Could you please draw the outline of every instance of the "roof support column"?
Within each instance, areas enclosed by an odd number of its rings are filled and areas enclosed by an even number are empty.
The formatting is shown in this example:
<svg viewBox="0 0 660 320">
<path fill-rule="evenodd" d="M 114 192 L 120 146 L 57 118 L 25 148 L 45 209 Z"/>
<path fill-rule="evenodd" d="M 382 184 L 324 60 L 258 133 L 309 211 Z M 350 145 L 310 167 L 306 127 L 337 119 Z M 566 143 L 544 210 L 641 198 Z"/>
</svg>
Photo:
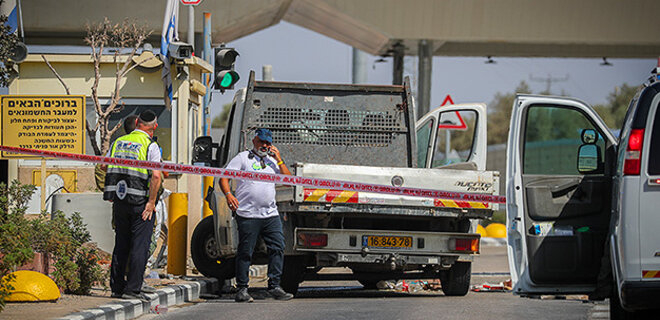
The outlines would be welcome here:
<svg viewBox="0 0 660 320">
<path fill-rule="evenodd" d="M 404 59 L 404 47 L 401 43 L 397 43 L 392 47 L 393 62 L 393 66 L 392 85 L 403 85 Z"/>
<path fill-rule="evenodd" d="M 352 49 L 352 84 L 365 84 L 367 81 L 367 54 L 364 52 L 354 47 Z"/>
<path fill-rule="evenodd" d="M 419 41 L 418 52 L 419 57 L 418 68 L 418 86 L 417 95 L 418 99 L 417 117 L 418 119 L 429 111 L 430 104 L 431 90 L 432 59 L 433 58 L 432 51 L 432 41 L 424 39 Z"/>
</svg>

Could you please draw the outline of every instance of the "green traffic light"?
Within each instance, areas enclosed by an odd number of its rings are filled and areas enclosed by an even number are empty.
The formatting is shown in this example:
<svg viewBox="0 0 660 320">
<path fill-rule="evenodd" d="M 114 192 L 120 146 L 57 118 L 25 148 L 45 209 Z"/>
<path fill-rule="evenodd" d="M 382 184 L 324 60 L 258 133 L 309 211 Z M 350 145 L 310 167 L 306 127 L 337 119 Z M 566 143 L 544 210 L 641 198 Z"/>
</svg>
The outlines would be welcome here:
<svg viewBox="0 0 660 320">
<path fill-rule="evenodd" d="M 221 81 L 220 86 L 224 88 L 230 87 L 233 83 L 234 82 L 233 75 L 230 73 L 226 73 L 223 77 Z"/>
</svg>

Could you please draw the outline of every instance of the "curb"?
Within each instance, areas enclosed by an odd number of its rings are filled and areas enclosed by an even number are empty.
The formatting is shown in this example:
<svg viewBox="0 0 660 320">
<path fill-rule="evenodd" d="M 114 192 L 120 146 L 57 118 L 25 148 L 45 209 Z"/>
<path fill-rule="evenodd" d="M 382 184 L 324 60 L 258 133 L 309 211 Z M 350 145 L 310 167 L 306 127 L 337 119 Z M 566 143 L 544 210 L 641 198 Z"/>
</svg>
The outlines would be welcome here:
<svg viewBox="0 0 660 320">
<path fill-rule="evenodd" d="M 161 306 L 173 306 L 200 299 L 200 294 L 215 294 L 219 289 L 219 283 L 217 279 L 209 278 L 203 278 L 189 283 L 173 285 L 159 289 L 154 293 L 145 295 L 149 297 L 149 301 L 133 300 L 118 300 L 111 303 L 67 315 L 56 319 L 63 320 L 113 319 L 117 320 L 126 319 L 132 319 L 148 313 L 152 307 Z"/>
<path fill-rule="evenodd" d="M 507 244 L 507 239 L 505 238 L 482 237 L 480 241 L 482 245 L 487 246 L 506 246 Z"/>
</svg>

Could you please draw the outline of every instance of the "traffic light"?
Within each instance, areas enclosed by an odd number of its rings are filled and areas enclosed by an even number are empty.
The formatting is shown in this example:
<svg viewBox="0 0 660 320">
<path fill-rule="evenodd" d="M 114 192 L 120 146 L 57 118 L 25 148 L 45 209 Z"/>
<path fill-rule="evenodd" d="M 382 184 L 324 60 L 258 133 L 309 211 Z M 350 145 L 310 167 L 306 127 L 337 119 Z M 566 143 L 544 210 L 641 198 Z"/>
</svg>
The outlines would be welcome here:
<svg viewBox="0 0 660 320">
<path fill-rule="evenodd" d="M 235 84 L 240 78 L 238 74 L 234 69 L 235 58 L 239 55 L 237 51 L 232 48 L 219 47 L 221 48 L 215 48 L 215 68 L 214 89 L 218 89 L 224 92 L 224 90 L 233 89 Z"/>
</svg>

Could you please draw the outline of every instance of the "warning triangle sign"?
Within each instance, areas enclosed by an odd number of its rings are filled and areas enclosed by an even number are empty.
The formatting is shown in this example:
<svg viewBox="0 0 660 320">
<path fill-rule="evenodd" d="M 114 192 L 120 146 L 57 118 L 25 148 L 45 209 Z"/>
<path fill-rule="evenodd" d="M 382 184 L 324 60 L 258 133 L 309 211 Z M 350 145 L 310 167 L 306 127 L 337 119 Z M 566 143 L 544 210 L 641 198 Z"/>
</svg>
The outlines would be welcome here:
<svg viewBox="0 0 660 320">
<path fill-rule="evenodd" d="M 467 126 L 465 122 L 458 111 L 448 112 L 440 113 L 440 116 L 438 128 L 441 129 L 466 130 L 467 130 Z M 450 95 L 447 95 L 443 101 L 441 107 L 448 104 L 453 105 L 454 103 Z"/>
</svg>

